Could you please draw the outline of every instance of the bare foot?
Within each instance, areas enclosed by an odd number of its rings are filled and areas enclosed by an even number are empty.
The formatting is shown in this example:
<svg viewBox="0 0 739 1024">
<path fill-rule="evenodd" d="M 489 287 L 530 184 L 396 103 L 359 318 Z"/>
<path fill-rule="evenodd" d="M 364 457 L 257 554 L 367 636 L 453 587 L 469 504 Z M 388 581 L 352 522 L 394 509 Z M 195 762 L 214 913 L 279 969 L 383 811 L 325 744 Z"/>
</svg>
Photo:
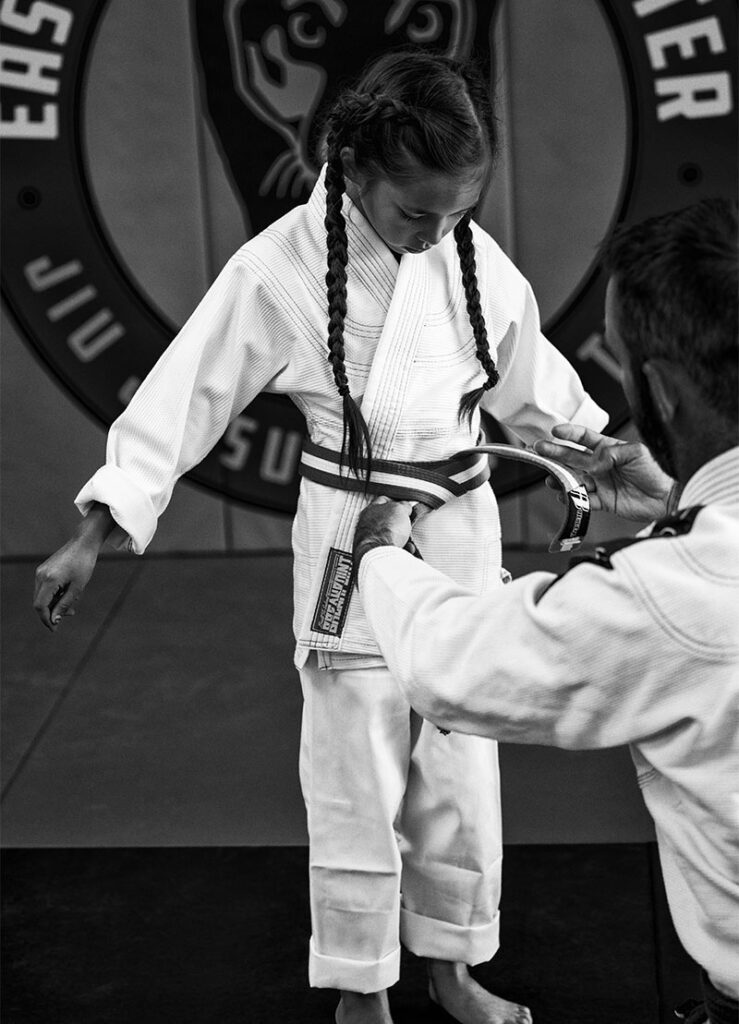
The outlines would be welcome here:
<svg viewBox="0 0 739 1024">
<path fill-rule="evenodd" d="M 335 1015 L 336 1024 L 393 1024 L 390 1013 L 387 990 L 366 994 L 342 991 L 340 1002 Z"/>
<path fill-rule="evenodd" d="M 435 960 L 428 960 L 429 997 L 461 1024 L 532 1024 L 533 1019 L 529 1008 L 505 1000 L 490 993 L 472 978 L 464 964 Z"/>
</svg>

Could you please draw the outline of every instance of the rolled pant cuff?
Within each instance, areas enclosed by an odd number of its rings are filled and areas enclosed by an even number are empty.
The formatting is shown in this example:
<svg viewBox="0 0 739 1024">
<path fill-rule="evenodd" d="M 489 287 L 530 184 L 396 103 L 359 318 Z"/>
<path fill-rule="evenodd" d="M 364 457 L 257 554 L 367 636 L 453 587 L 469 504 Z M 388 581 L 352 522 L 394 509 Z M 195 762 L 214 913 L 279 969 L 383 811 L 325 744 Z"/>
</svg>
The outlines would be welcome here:
<svg viewBox="0 0 739 1024">
<path fill-rule="evenodd" d="M 500 914 L 496 914 L 493 921 L 485 925 L 468 927 L 426 917 L 401 908 L 400 919 L 400 931 L 402 944 L 416 956 L 462 963 L 472 966 L 486 962 L 494 956 L 499 947 Z"/>
<path fill-rule="evenodd" d="M 363 961 L 323 955 L 317 952 L 311 938 L 309 957 L 309 983 L 311 987 L 326 988 L 362 993 L 378 992 L 388 988 L 398 982 L 400 970 L 400 947 L 380 960 L 374 961 Z"/>
</svg>

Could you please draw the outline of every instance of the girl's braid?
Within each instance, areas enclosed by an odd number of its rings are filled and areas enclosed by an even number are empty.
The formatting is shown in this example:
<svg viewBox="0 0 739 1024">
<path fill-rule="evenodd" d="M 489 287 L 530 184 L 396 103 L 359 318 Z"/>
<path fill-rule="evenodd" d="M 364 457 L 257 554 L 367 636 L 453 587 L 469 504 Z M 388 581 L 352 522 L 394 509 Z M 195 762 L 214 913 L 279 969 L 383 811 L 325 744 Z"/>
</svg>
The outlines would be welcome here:
<svg viewBox="0 0 739 1024">
<path fill-rule="evenodd" d="M 471 421 L 475 409 L 486 392 L 498 383 L 499 375 L 490 352 L 486 326 L 481 306 L 477 279 L 474 243 L 470 224 L 471 214 L 467 213 L 455 226 L 454 234 L 462 272 L 462 278 L 465 291 L 467 310 L 474 335 L 476 346 L 476 355 L 488 377 L 483 385 L 465 394 L 460 401 L 459 418 Z"/>
<path fill-rule="evenodd" d="M 392 122 L 394 127 L 405 125 L 421 127 L 419 117 L 413 108 L 380 89 L 367 93 L 349 91 L 340 99 L 336 109 L 343 120 L 349 126 L 349 131 L 352 136 L 359 134 L 365 135 L 378 125 Z"/>
<path fill-rule="evenodd" d="M 360 461 L 366 453 L 366 478 L 368 482 L 371 469 L 371 443 L 366 423 L 350 392 L 344 360 L 344 327 L 347 308 L 347 276 L 348 246 L 345 221 L 342 211 L 342 202 L 345 189 L 345 181 L 340 153 L 341 143 L 335 132 L 330 132 L 327 139 L 326 202 L 325 226 L 327 232 L 328 268 L 326 276 L 328 307 L 328 359 L 332 366 L 335 381 L 343 403 L 343 435 L 340 466 L 343 466 L 346 455 L 350 471 L 356 476 L 360 476 Z"/>
</svg>

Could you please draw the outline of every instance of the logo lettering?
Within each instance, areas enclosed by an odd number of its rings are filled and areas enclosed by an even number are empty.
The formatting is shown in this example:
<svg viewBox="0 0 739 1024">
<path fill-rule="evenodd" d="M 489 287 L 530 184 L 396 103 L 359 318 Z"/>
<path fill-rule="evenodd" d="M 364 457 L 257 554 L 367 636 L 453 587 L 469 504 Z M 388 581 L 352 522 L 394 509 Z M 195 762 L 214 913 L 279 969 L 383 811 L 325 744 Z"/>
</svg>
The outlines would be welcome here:
<svg viewBox="0 0 739 1024">
<path fill-rule="evenodd" d="M 81 362 L 88 363 L 95 359 L 126 333 L 121 323 L 115 322 L 111 310 L 103 308 L 69 333 L 66 340 L 70 349 Z M 83 273 L 83 264 L 76 259 L 54 268 L 49 257 L 44 255 L 28 263 L 24 268 L 24 277 L 34 292 L 43 292 Z M 51 324 L 60 321 L 95 299 L 98 293 L 94 286 L 88 284 L 56 302 L 44 311 Z"/>
<path fill-rule="evenodd" d="M 691 120 L 726 116 L 733 110 L 732 81 L 732 65 L 727 53 L 727 45 L 721 23 L 717 15 L 647 32 L 644 39 L 650 68 L 654 71 L 665 71 L 678 62 L 698 62 L 701 71 L 656 78 L 654 82 L 654 96 L 663 98 L 656 104 L 657 121 L 664 122 L 680 116 Z M 681 0 L 640 0 L 632 5 L 637 18 L 645 18 L 670 8 Z M 724 70 L 709 71 L 704 68 L 713 57 L 723 58 L 717 62 L 724 65 Z M 702 4 L 708 0 L 696 0 Z"/>
<path fill-rule="evenodd" d="M 312 626 L 313 631 L 336 636 L 341 635 L 348 610 L 353 580 L 353 562 L 351 553 L 332 548 L 329 554 Z"/>
<path fill-rule="evenodd" d="M 36 49 L 25 46 L 4 44 L 0 46 L 0 87 L 22 93 L 30 93 L 30 103 L 4 101 L 0 106 L 0 138 L 48 140 L 57 138 L 59 133 L 59 109 L 57 103 L 44 103 L 39 107 L 33 98 L 38 95 L 58 96 L 63 62 L 62 54 L 46 49 Z M 16 10 L 16 0 L 4 0 L 0 6 L 0 25 L 25 35 L 34 36 L 48 25 L 52 25 L 51 42 L 60 47 L 67 43 L 73 22 L 72 12 L 56 4 L 43 2 L 33 2 L 25 14 Z"/>
</svg>

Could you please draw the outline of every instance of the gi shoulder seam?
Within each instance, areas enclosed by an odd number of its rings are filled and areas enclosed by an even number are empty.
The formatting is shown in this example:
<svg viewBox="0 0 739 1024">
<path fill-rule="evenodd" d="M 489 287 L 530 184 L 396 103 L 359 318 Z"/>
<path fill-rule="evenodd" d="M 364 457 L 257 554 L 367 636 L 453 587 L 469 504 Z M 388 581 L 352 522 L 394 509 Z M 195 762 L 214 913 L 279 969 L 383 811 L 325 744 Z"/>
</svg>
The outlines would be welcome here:
<svg viewBox="0 0 739 1024">
<path fill-rule="evenodd" d="M 607 570 L 612 570 L 614 566 L 611 560 L 613 555 L 626 548 L 646 541 L 681 536 L 690 532 L 697 516 L 703 507 L 699 505 L 688 507 L 656 521 L 648 535 L 615 539 L 598 545 L 593 552 L 575 555 L 570 559 L 567 569 L 556 577 L 538 596 L 537 604 L 557 582 L 565 577 L 574 569 L 583 564 L 593 564 Z"/>
<path fill-rule="evenodd" d="M 663 538 L 670 538 L 687 534 L 691 531 L 696 518 L 703 506 L 690 506 L 674 514 L 656 521 L 648 535 L 642 536 L 615 539 L 597 546 L 592 554 L 584 554 L 573 556 L 569 563 L 568 570 L 583 562 L 589 562 L 607 569 L 614 568 L 610 558 L 619 551 L 625 548 L 645 541 Z"/>
</svg>

